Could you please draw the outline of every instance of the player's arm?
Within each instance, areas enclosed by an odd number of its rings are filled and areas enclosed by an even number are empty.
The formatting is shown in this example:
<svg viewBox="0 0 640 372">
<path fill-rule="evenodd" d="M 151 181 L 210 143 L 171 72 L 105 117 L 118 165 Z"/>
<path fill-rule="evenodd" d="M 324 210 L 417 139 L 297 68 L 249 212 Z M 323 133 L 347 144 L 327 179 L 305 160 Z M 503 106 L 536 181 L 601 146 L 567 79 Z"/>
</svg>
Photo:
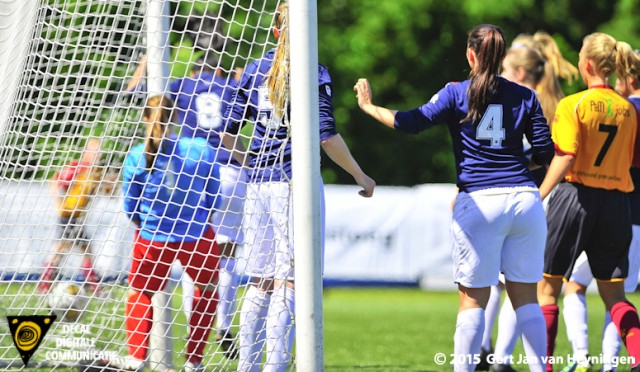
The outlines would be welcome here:
<svg viewBox="0 0 640 372">
<path fill-rule="evenodd" d="M 387 127 L 394 128 L 395 120 L 395 116 L 398 110 L 392 110 L 372 104 L 372 94 L 370 85 L 367 79 L 360 78 L 354 87 L 354 91 L 356 91 L 358 100 L 358 104 L 362 111 L 369 115 Z"/>
<path fill-rule="evenodd" d="M 231 153 L 232 157 L 244 167 L 248 167 L 250 160 L 245 146 L 241 138 L 240 131 L 247 119 L 250 111 L 248 102 L 250 101 L 247 91 L 251 91 L 251 80 L 244 76 L 238 86 L 233 88 L 230 92 L 232 96 L 225 95 L 225 99 L 228 103 L 223 117 L 224 121 L 224 130 L 219 133 L 222 143 Z"/>
<path fill-rule="evenodd" d="M 210 214 L 217 208 L 220 201 L 218 197 L 219 195 L 221 178 L 219 165 L 215 160 L 216 153 L 209 145 L 205 149 L 204 163 L 209 166 L 205 167 L 206 173 L 202 175 L 207 181 L 205 192 L 205 202 L 206 208 L 210 210 Z M 200 167 L 198 169 L 200 173 Z"/>
<path fill-rule="evenodd" d="M 140 163 L 139 158 L 130 153 L 125 160 L 125 162 L 122 173 L 123 180 L 123 184 L 122 188 L 124 196 L 124 209 L 127 216 L 137 227 L 140 227 L 140 218 L 138 210 L 140 200 L 142 195 L 143 189 L 142 183 L 136 181 L 135 177 Z"/>
<path fill-rule="evenodd" d="M 546 198 L 557 184 L 563 180 L 571 168 L 575 161 L 575 157 L 579 147 L 578 132 L 578 127 L 575 121 L 574 103 L 567 96 L 559 102 L 557 107 L 552 128 L 552 136 L 555 143 L 555 155 L 552 159 L 544 179 L 539 188 L 542 199 Z"/>
<path fill-rule="evenodd" d="M 146 53 L 140 57 L 139 63 L 132 77 L 127 84 L 126 92 L 132 92 L 136 91 L 139 86 L 142 82 L 146 75 L 147 59 Z"/>
<path fill-rule="evenodd" d="M 237 161 L 243 166 L 248 168 L 250 159 L 247 155 L 247 150 L 244 144 L 241 139 L 239 134 L 233 134 L 226 132 L 221 132 L 220 134 L 221 140 L 224 146 L 230 151 L 233 158 Z"/>
<path fill-rule="evenodd" d="M 575 155 L 557 152 L 551 162 L 544 179 L 539 188 L 540 194 L 543 200 L 547 197 L 556 185 L 562 181 L 567 173 L 571 168 L 575 160 Z"/>
<path fill-rule="evenodd" d="M 364 173 L 358 164 L 352 156 L 346 144 L 340 134 L 336 134 L 328 139 L 321 142 L 321 145 L 326 154 L 338 165 L 347 172 L 354 177 L 355 182 L 363 188 L 359 193 L 361 196 L 368 197 L 372 196 L 376 184 L 374 180 Z"/>
</svg>

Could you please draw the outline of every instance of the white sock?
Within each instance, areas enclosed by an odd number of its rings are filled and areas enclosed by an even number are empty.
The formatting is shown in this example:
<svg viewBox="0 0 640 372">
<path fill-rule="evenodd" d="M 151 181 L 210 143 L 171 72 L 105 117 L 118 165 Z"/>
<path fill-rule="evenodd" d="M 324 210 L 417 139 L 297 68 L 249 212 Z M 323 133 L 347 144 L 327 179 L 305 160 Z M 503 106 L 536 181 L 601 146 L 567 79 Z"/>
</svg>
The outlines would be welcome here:
<svg viewBox="0 0 640 372">
<path fill-rule="evenodd" d="M 571 294 L 564 297 L 563 304 L 563 315 L 569 340 L 572 344 L 574 357 L 576 360 L 580 360 L 588 355 L 588 335 L 587 312 L 587 308 L 585 296 L 580 294 Z"/>
<path fill-rule="evenodd" d="M 295 311 L 294 289 L 288 287 L 285 285 L 274 290 L 268 312 L 266 334 L 267 341 L 266 354 L 266 361 L 263 372 L 279 371 L 286 371 L 288 366 L 291 354 L 291 347 L 294 336 L 293 327 L 293 318 Z"/>
<path fill-rule="evenodd" d="M 536 303 L 532 303 L 521 306 L 515 310 L 518 324 L 518 328 L 522 330 L 522 336 L 523 344 L 529 363 L 530 372 L 544 372 L 546 368 L 546 363 L 544 363 L 542 358 L 546 356 L 546 346 L 547 342 L 546 327 L 546 323 L 540 306 Z"/>
<path fill-rule="evenodd" d="M 516 313 L 511 302 L 509 297 L 507 296 L 504 301 L 501 308 L 498 321 L 498 333 L 496 339 L 494 353 L 494 358 L 497 364 L 505 364 L 510 365 L 512 361 L 512 354 L 518 339 L 521 335 L 521 331 L 518 327 Z"/>
<path fill-rule="evenodd" d="M 187 324 L 189 323 L 190 316 L 192 312 L 194 300 L 195 291 L 195 287 L 193 279 L 188 275 L 184 272 L 181 279 L 181 283 L 183 300 L 183 310 L 186 316 Z"/>
<path fill-rule="evenodd" d="M 483 337 L 481 346 L 484 350 L 488 351 L 492 350 L 491 343 L 491 338 L 494 325 L 499 312 L 500 306 L 501 295 L 502 291 L 500 286 L 491 286 L 491 292 L 489 300 L 485 309 L 485 329 L 483 333 Z"/>
<path fill-rule="evenodd" d="M 456 330 L 454 336 L 454 353 L 456 356 L 456 363 L 454 363 L 454 371 L 459 372 L 471 372 L 475 370 L 475 365 L 471 359 L 474 354 L 479 354 L 481 347 L 482 339 L 484 328 L 485 311 L 481 308 L 474 308 L 461 311 L 457 314 Z"/>
<path fill-rule="evenodd" d="M 223 257 L 220 260 L 219 268 L 220 267 L 219 273 L 218 290 L 219 301 L 216 312 L 216 329 L 225 331 L 229 329 L 232 322 L 238 285 L 240 277 L 235 271 L 236 259 L 232 258 Z"/>
<path fill-rule="evenodd" d="M 610 312 L 607 310 L 605 317 L 605 322 L 603 334 L 602 347 L 603 370 L 611 370 L 615 371 L 616 367 L 613 363 L 614 358 L 618 356 L 621 350 L 622 342 L 619 333 L 615 324 L 611 321 Z"/>
<path fill-rule="evenodd" d="M 270 301 L 270 295 L 260 290 L 255 286 L 249 285 L 245 293 L 240 315 L 239 344 L 239 354 L 238 371 L 259 371 L 262 358 L 262 351 L 265 341 L 265 335 L 264 328 Z"/>
</svg>

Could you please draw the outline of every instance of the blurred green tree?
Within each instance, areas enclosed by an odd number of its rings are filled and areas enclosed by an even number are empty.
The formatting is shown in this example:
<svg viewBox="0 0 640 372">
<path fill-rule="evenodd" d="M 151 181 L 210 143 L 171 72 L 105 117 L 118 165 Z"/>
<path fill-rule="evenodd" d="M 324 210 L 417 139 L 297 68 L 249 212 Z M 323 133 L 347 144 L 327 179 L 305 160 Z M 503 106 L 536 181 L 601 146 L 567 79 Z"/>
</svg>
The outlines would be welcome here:
<svg viewBox="0 0 640 372">
<path fill-rule="evenodd" d="M 558 43 L 565 58 L 576 64 L 582 40 L 589 33 L 603 31 L 640 48 L 640 27 L 635 16 L 639 14 L 640 0 L 593 0 L 586 3 L 579 0 L 482 0 L 425 1 L 403 0 L 370 1 L 326 0 L 318 3 L 319 33 L 319 60 L 329 67 L 334 83 L 334 106 L 338 127 L 361 165 L 381 185 L 412 185 L 424 183 L 455 182 L 455 168 L 447 127 L 440 126 L 415 136 L 396 133 L 378 124 L 360 112 L 352 87 L 359 77 L 370 79 L 376 103 L 397 109 L 409 109 L 421 105 L 449 81 L 465 80 L 470 69 L 465 58 L 466 32 L 479 23 L 492 23 L 502 27 L 509 42 L 520 33 L 533 33 L 541 29 L 551 34 Z M 351 183 L 348 175 L 326 160 L 323 173 L 326 182 Z M 581 81 L 570 85 L 564 82 L 565 93 L 569 94 L 584 88 Z"/>
</svg>

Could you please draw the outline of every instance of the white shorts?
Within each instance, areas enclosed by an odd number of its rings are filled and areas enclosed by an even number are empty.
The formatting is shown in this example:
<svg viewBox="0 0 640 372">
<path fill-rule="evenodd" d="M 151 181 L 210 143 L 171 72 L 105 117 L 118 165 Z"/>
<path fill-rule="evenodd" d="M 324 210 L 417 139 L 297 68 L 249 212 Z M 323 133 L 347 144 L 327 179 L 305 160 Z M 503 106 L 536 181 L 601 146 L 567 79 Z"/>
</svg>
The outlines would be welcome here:
<svg viewBox="0 0 640 372">
<path fill-rule="evenodd" d="M 525 191 L 488 194 L 481 191 L 472 193 L 459 192 L 454 208 L 451 230 L 453 246 L 454 282 L 469 288 L 482 288 L 498 284 L 500 271 L 504 273 L 505 279 L 514 282 L 535 283 L 542 279 L 544 254 L 547 228 L 545 215 L 539 193 L 535 191 Z"/>
<path fill-rule="evenodd" d="M 293 260 L 294 255 L 293 240 L 292 195 L 290 191 L 290 184 L 286 182 L 267 182 L 265 183 L 250 183 L 247 188 L 247 197 L 245 203 L 245 218 L 244 222 L 245 232 L 245 247 L 244 254 L 246 261 L 245 274 L 252 277 L 283 279 L 294 279 Z M 322 247 L 324 252 L 324 194 L 321 187 L 321 215 Z"/>
<path fill-rule="evenodd" d="M 629 250 L 629 261 L 628 276 L 625 280 L 625 292 L 630 293 L 635 291 L 638 285 L 638 280 L 640 272 L 640 226 L 633 224 L 632 229 L 633 234 Z M 576 261 L 571 276 L 569 280 L 586 287 L 592 282 L 593 278 L 587 257 L 585 252 L 582 252 Z"/>
<path fill-rule="evenodd" d="M 216 236 L 216 243 L 221 244 L 232 242 L 243 244 L 244 236 L 242 229 L 244 202 L 247 191 L 247 176 L 246 171 L 237 166 L 229 165 L 222 165 L 220 168 L 220 202 L 213 214 L 211 220 Z"/>
</svg>

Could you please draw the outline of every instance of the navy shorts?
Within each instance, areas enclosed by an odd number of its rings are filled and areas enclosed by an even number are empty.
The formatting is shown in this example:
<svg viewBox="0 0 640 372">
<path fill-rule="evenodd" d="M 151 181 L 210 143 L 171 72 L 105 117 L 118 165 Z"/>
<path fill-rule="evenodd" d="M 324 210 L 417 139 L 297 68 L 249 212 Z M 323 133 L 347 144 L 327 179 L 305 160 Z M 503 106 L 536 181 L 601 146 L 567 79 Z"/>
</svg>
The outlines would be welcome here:
<svg viewBox="0 0 640 372">
<path fill-rule="evenodd" d="M 568 279 L 571 275 L 575 263 L 581 252 L 585 250 L 594 277 L 599 280 L 614 280 L 627 278 L 628 272 L 628 251 L 632 236 L 632 229 L 628 194 L 615 190 L 608 190 L 589 187 L 579 184 L 561 183 L 550 197 L 547 213 L 548 234 L 545 255 L 544 273 L 548 276 L 562 276 Z"/>
</svg>

